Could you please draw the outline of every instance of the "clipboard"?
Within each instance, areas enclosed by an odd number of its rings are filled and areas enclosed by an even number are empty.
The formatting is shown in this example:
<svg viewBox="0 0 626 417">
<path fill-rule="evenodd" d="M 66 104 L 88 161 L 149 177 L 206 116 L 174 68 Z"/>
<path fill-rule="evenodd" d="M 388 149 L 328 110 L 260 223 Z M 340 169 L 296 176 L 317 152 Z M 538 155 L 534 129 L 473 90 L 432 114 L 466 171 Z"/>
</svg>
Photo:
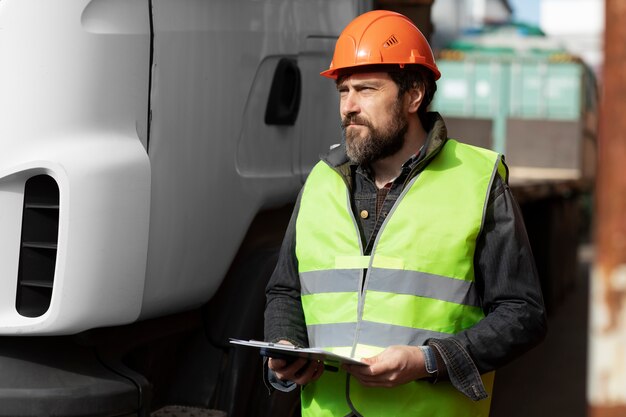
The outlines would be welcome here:
<svg viewBox="0 0 626 417">
<path fill-rule="evenodd" d="M 369 365 L 356 359 L 341 355 L 336 354 L 322 349 L 312 348 L 300 348 L 290 345 L 251 340 L 243 340 L 230 338 L 230 343 L 243 346 L 258 348 L 261 355 L 277 358 L 301 357 L 311 360 L 319 360 L 335 364 L 340 364 L 361 365 L 366 366 Z"/>
</svg>

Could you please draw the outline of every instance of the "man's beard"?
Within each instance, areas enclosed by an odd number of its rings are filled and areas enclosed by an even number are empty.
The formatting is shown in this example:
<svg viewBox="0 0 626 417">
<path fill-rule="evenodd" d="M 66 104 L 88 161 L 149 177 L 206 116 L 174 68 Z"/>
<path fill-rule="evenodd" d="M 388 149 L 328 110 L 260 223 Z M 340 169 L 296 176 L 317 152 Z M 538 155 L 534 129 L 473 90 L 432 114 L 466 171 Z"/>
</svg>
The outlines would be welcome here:
<svg viewBox="0 0 626 417">
<path fill-rule="evenodd" d="M 399 151 L 404 144 L 405 139 L 405 135 L 408 129 L 408 122 L 401 112 L 401 103 L 399 99 L 392 110 L 392 120 L 388 125 L 381 128 L 376 128 L 367 120 L 361 118 L 357 115 L 353 114 L 348 115 L 342 119 L 343 134 L 346 141 L 346 150 L 348 158 L 354 163 L 362 165 L 367 165 L 392 155 Z M 353 129 L 346 129 L 351 122 L 367 127 L 368 131 L 364 137 L 360 137 L 358 132 Z"/>
</svg>

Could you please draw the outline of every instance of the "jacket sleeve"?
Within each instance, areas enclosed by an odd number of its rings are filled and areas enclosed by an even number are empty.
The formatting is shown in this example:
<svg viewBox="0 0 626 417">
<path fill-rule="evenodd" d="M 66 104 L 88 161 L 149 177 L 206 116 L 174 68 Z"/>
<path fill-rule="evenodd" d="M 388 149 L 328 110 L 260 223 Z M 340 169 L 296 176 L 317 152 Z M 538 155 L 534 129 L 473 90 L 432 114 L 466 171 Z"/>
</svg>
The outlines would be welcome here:
<svg viewBox="0 0 626 417">
<path fill-rule="evenodd" d="M 264 321 L 265 340 L 271 342 L 286 340 L 297 346 L 308 347 L 308 339 L 300 295 L 301 290 L 295 253 L 295 236 L 296 230 L 295 225 L 300 202 L 300 196 L 297 201 L 282 244 L 277 264 L 266 288 L 266 303 Z"/>
<path fill-rule="evenodd" d="M 300 295 L 301 290 L 295 253 L 295 243 L 296 221 L 300 203 L 299 195 L 284 237 L 276 267 L 266 287 L 266 304 L 264 316 L 264 335 L 265 341 L 274 342 L 281 340 L 287 340 L 296 346 L 308 347 L 308 339 Z M 273 371 L 268 368 L 266 359 L 263 363 L 264 382 L 269 390 L 275 389 L 285 392 L 291 391 L 298 386 L 290 381 L 282 381 L 277 378 Z"/>
<path fill-rule="evenodd" d="M 547 329 L 545 310 L 536 268 L 520 210 L 507 184 L 497 176 L 490 194 L 483 230 L 477 243 L 475 258 L 475 274 L 477 291 L 481 297 L 485 318 L 472 327 L 450 338 L 428 340 L 427 344 L 436 349 L 438 359 L 444 362 L 444 374 L 456 388 L 474 400 L 484 399 L 487 395 L 479 374 L 491 371 L 508 363 L 541 342 L 545 336 Z"/>
</svg>

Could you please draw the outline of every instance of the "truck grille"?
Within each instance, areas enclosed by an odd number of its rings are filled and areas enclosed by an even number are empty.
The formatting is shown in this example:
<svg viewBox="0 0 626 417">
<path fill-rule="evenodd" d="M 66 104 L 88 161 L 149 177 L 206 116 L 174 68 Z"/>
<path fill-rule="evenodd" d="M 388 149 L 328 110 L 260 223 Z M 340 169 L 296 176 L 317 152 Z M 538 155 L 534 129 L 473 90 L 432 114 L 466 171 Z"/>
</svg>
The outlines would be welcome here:
<svg viewBox="0 0 626 417">
<path fill-rule="evenodd" d="M 55 180 L 50 175 L 38 175 L 28 179 L 25 184 L 20 253 L 19 259 L 18 282 L 16 301 L 16 308 L 19 314 L 26 317 L 38 317 L 42 315 L 48 310 L 51 301 L 57 253 L 57 247 L 59 223 L 59 189 Z"/>
</svg>

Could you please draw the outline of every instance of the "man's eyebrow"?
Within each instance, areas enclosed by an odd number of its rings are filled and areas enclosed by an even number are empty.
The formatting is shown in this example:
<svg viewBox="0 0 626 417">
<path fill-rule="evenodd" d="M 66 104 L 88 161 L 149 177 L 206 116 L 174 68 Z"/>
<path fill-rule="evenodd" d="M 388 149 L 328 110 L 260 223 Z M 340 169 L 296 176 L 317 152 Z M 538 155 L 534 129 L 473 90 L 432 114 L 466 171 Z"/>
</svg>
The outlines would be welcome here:
<svg viewBox="0 0 626 417">
<path fill-rule="evenodd" d="M 352 81 L 351 85 L 355 88 L 370 87 L 379 87 L 383 83 L 379 81 L 381 80 L 371 79 L 367 79 L 363 80 L 358 80 Z M 347 82 L 347 80 L 343 80 L 340 82 L 336 83 L 336 87 L 338 90 L 341 88 L 346 86 Z"/>
</svg>

